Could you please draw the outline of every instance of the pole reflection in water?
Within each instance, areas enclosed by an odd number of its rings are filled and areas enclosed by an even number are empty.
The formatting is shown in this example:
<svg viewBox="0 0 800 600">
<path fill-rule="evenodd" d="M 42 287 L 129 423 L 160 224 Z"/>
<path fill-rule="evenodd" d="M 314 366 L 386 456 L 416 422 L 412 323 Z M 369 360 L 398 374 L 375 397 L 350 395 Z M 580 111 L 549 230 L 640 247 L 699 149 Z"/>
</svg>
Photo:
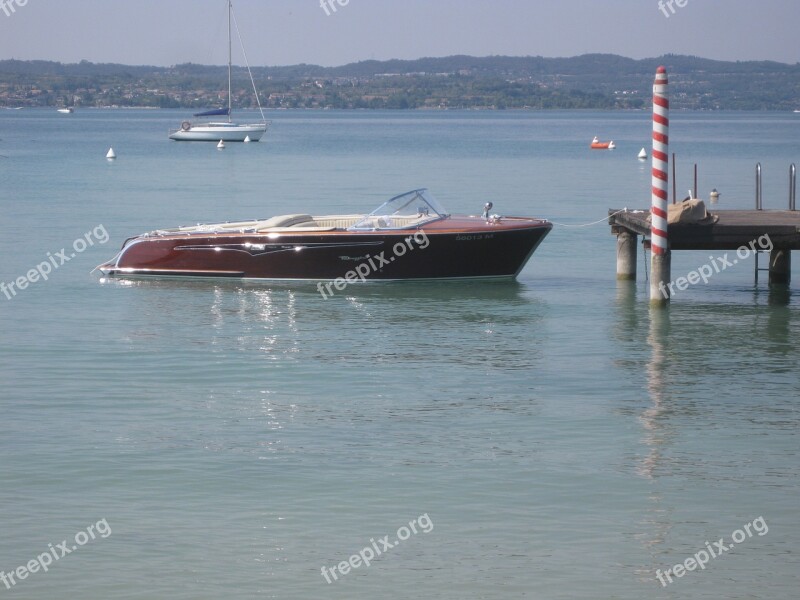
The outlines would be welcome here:
<svg viewBox="0 0 800 600">
<path fill-rule="evenodd" d="M 669 307 L 651 307 L 649 311 L 649 327 L 647 341 L 650 351 L 650 359 L 645 366 L 650 404 L 638 417 L 643 429 L 642 443 L 647 450 L 637 467 L 637 474 L 652 482 L 656 481 L 663 470 L 665 460 L 662 453 L 671 445 L 674 434 L 669 424 L 669 416 L 672 411 L 671 401 L 670 384 L 666 374 L 670 368 L 670 333 L 671 327 Z M 651 580 L 658 565 L 656 558 L 658 547 L 664 544 L 671 526 L 671 508 L 664 506 L 664 498 L 661 492 L 654 489 L 648 495 L 649 504 L 642 524 L 647 530 L 641 537 L 643 545 L 652 558 L 652 563 L 642 574 L 642 581 Z"/>
</svg>

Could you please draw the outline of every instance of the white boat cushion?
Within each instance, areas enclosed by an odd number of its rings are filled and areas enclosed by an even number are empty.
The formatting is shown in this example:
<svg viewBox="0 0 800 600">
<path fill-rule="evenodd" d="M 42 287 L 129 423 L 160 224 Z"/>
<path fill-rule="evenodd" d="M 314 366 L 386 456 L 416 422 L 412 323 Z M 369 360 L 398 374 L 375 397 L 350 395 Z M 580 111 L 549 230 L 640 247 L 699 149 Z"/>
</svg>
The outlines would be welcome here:
<svg viewBox="0 0 800 600">
<path fill-rule="evenodd" d="M 276 216 L 266 220 L 257 222 L 255 226 L 259 232 L 260 231 L 277 227 L 290 227 L 297 224 L 313 221 L 312 216 L 307 214 L 293 214 L 287 215 Z"/>
</svg>

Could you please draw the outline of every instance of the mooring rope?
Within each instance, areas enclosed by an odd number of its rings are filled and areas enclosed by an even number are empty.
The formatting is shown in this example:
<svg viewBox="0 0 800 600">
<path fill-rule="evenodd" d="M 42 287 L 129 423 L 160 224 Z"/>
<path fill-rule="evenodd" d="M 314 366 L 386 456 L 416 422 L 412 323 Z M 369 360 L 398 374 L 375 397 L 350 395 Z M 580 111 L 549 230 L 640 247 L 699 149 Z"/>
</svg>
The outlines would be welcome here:
<svg viewBox="0 0 800 600">
<path fill-rule="evenodd" d="M 606 222 L 609 218 L 614 216 L 623 212 L 628 212 L 627 207 L 610 214 L 603 218 L 593 222 L 584 224 L 566 224 L 550 221 L 555 225 L 566 227 L 587 227 L 595 225 Z"/>
</svg>

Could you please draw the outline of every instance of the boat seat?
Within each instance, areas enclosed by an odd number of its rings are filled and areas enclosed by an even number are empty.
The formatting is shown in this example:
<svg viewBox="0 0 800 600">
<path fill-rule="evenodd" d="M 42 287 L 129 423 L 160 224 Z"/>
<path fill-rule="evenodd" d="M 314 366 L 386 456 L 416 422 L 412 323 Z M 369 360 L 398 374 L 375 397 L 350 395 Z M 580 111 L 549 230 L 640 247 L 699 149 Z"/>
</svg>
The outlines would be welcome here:
<svg viewBox="0 0 800 600">
<path fill-rule="evenodd" d="M 312 216 L 307 214 L 293 214 L 287 215 L 276 216 L 266 220 L 255 223 L 255 228 L 260 232 L 262 231 L 279 227 L 291 227 L 291 226 L 303 223 L 307 223 L 313 220 Z"/>
<path fill-rule="evenodd" d="M 326 228 L 346 229 L 365 216 L 362 214 L 352 214 L 350 215 L 335 215 L 317 216 L 313 218 L 313 222 L 317 227 Z M 300 224 L 303 227 L 312 225 L 310 224 Z"/>
<path fill-rule="evenodd" d="M 297 226 L 270 228 L 269 233 L 287 233 L 310 232 L 323 232 L 334 231 L 335 227 L 321 227 L 316 225 L 304 224 L 299 225 L 301 226 Z"/>
<path fill-rule="evenodd" d="M 435 218 L 428 215 L 404 216 L 397 217 L 391 216 L 376 216 L 370 217 L 369 223 L 366 222 L 362 224 L 364 229 L 389 230 L 410 229 L 435 219 Z"/>
</svg>

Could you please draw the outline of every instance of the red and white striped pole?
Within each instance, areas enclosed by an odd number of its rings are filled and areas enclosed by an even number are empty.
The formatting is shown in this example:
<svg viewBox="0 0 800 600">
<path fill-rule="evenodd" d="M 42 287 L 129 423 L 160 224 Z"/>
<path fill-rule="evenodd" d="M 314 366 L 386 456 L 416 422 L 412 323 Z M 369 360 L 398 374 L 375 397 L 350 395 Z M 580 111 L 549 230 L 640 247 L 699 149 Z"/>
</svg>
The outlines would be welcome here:
<svg viewBox="0 0 800 600">
<path fill-rule="evenodd" d="M 668 221 L 669 119 L 668 79 L 665 67 L 659 66 L 657 71 L 653 89 L 652 175 L 651 214 L 651 272 L 650 301 L 660 303 L 669 301 L 670 265 L 670 253 L 668 239 Z"/>
<path fill-rule="evenodd" d="M 652 145 L 652 193 L 651 208 L 652 218 L 651 233 L 653 254 L 664 255 L 668 249 L 668 226 L 667 221 L 668 199 L 668 177 L 669 159 L 668 152 L 669 140 L 668 136 L 669 122 L 668 80 L 665 67 L 658 67 L 653 90 L 653 122 Z"/>
</svg>

